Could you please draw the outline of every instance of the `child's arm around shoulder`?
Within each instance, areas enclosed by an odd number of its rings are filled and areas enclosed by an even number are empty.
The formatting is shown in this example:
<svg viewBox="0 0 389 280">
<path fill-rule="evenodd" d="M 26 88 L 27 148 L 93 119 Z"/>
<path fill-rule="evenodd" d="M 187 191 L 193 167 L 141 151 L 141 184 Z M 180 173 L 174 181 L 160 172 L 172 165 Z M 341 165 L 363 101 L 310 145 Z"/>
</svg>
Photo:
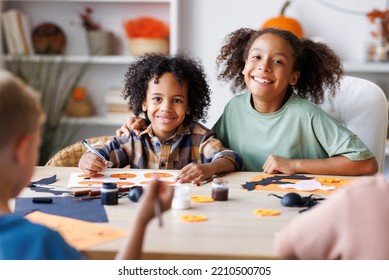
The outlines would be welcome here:
<svg viewBox="0 0 389 280">
<path fill-rule="evenodd" d="M 142 118 L 129 116 L 126 121 L 120 128 L 116 130 L 116 136 L 127 135 L 125 136 L 130 137 L 130 131 L 132 131 L 136 134 L 134 135 L 139 135 L 143 127 L 144 128 L 146 125 L 146 120 Z"/>
</svg>

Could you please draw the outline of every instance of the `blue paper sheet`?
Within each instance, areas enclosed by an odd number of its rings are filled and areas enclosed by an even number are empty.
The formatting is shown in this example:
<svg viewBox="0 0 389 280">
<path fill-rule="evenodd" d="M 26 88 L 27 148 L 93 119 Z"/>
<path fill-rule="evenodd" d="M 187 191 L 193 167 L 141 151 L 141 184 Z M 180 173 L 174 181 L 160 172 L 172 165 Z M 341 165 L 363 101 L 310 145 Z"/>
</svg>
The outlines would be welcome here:
<svg viewBox="0 0 389 280">
<path fill-rule="evenodd" d="M 51 197 L 53 200 L 53 202 L 49 204 L 43 204 L 33 203 L 31 198 L 16 198 L 15 209 L 14 213 L 21 215 L 25 215 L 34 211 L 38 210 L 45 213 L 67 217 L 91 222 L 109 222 L 104 207 L 101 203 L 100 199 L 86 200 L 74 202 L 75 197 Z"/>
</svg>

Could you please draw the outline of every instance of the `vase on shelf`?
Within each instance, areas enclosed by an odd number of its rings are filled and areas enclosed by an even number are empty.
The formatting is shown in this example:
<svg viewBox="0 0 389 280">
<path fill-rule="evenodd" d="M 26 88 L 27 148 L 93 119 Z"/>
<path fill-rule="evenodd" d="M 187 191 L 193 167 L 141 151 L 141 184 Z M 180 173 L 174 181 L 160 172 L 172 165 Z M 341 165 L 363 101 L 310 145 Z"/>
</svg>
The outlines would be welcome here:
<svg viewBox="0 0 389 280">
<path fill-rule="evenodd" d="M 134 56 L 142 56 L 148 53 L 156 53 L 166 55 L 169 53 L 169 42 L 167 38 L 130 38 L 128 41 L 128 48 L 129 54 L 133 55 Z"/>
<path fill-rule="evenodd" d="M 367 48 L 367 60 L 372 61 L 389 62 L 389 11 L 382 12 L 376 11 L 369 14 L 370 24 L 370 37 L 369 42 Z"/>
<path fill-rule="evenodd" d="M 111 32 L 98 30 L 92 30 L 94 31 L 89 31 L 87 32 L 88 40 L 89 54 L 92 55 L 108 55 L 112 54 L 112 49 L 113 35 Z"/>
</svg>

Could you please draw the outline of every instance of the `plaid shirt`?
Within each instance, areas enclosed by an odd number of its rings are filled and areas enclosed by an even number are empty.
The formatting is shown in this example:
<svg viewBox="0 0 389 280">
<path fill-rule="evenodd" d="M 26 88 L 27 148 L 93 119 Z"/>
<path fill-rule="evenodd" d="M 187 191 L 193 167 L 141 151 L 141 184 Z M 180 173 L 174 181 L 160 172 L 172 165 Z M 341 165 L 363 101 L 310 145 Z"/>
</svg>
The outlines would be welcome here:
<svg viewBox="0 0 389 280">
<path fill-rule="evenodd" d="M 233 162 L 236 170 L 242 170 L 243 166 L 242 160 L 237 153 L 224 147 L 220 140 L 215 138 L 215 133 L 195 121 L 187 125 L 181 124 L 174 135 L 162 142 L 154 135 L 150 124 L 138 137 L 131 131 L 129 139 L 127 136 L 116 137 L 112 140 L 103 144 L 94 146 L 103 154 L 107 160 L 112 161 L 113 167 L 120 168 L 129 165 L 130 168 L 149 169 L 174 169 L 178 170 L 190 163 L 209 163 L 220 158 L 227 158 Z"/>
</svg>

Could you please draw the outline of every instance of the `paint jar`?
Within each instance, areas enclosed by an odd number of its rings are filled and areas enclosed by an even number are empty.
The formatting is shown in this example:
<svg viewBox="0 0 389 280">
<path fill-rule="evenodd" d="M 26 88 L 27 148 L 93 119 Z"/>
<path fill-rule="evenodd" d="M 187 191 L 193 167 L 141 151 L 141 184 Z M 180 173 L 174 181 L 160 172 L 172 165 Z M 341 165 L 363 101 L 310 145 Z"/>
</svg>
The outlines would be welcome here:
<svg viewBox="0 0 389 280">
<path fill-rule="evenodd" d="M 212 182 L 212 198 L 216 201 L 224 201 L 228 200 L 228 196 L 229 188 L 228 181 L 225 180 L 221 178 L 214 178 Z"/>
<path fill-rule="evenodd" d="M 104 205 L 117 205 L 118 203 L 118 189 L 116 183 L 103 183 L 101 189 L 101 203 Z"/>
<path fill-rule="evenodd" d="M 172 209 L 176 209 L 181 210 L 190 208 L 190 203 L 189 186 L 176 185 L 174 188 L 174 194 L 172 202 Z"/>
</svg>

